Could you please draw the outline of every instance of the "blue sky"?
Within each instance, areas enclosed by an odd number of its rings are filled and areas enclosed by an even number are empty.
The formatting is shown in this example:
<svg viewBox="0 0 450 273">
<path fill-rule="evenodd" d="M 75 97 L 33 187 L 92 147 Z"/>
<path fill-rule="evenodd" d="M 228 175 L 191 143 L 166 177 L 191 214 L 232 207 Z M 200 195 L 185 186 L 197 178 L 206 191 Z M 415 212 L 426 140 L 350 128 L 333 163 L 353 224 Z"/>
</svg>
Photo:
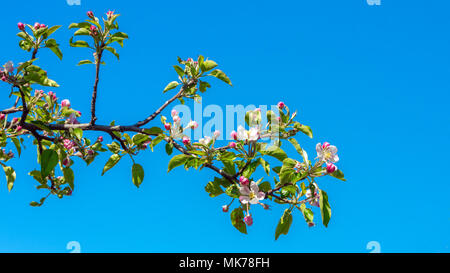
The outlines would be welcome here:
<svg viewBox="0 0 450 273">
<path fill-rule="evenodd" d="M 62 63 L 50 52 L 39 52 L 40 63 L 62 87 L 54 90 L 60 98 L 70 98 L 74 107 L 88 115 L 94 67 L 74 65 L 92 55 L 87 50 L 67 46 L 71 33 L 67 28 L 70 23 L 84 21 L 86 11 L 91 10 L 98 14 L 113 10 L 123 15 L 119 18 L 121 29 L 131 37 L 120 50 L 121 62 L 109 55 L 101 74 L 97 111 L 100 123 L 129 123 L 143 119 L 168 98 L 160 92 L 168 82 L 176 79 L 172 68 L 178 56 L 185 58 L 201 54 L 215 60 L 232 79 L 233 88 L 214 80 L 213 87 L 203 98 L 203 103 L 220 105 L 253 104 L 272 105 L 282 100 L 292 109 L 298 109 L 300 122 L 313 126 L 314 140 L 301 136 L 297 138 L 312 156 L 316 142 L 328 141 L 338 147 L 340 158 L 339 167 L 346 173 L 347 183 L 324 177 L 318 183 L 328 193 L 333 213 L 329 227 L 308 228 L 298 212 L 288 235 L 274 242 L 274 230 L 284 208 L 278 205 L 270 211 L 254 210 L 254 223 L 247 236 L 240 234 L 230 225 L 229 214 L 221 213 L 221 206 L 229 201 L 226 197 L 209 198 L 203 187 L 214 174 L 208 170 L 186 172 L 180 167 L 167 175 L 168 158 L 161 146 L 136 158 L 146 169 L 146 179 L 139 190 L 131 184 L 130 162 L 125 161 L 102 177 L 101 170 L 108 157 L 102 156 L 87 169 L 81 161 L 76 164 L 76 190 L 71 198 L 50 198 L 42 208 L 32 208 L 27 204 L 45 194 L 36 190 L 34 181 L 25 174 L 37 166 L 34 147 L 29 144 L 22 158 L 11 161 L 18 177 L 13 191 L 8 194 L 5 181 L 0 188 L 0 252 L 69 252 L 65 245 L 70 241 L 79 241 L 82 252 L 370 252 L 365 247 L 370 240 L 379 242 L 382 252 L 449 252 L 450 215 L 447 143 L 450 135 L 448 101 L 450 97 L 450 22 L 448 1 L 382 1 L 380 6 L 368 6 L 365 0 L 349 1 L 166 1 L 81 1 L 81 6 L 70 6 L 64 1 L 24 1 L 21 5 L 11 2 L 2 3 L 0 14 L 3 24 L 0 62 L 20 62 L 29 57 L 18 46 L 16 22 L 59 24 L 64 26 L 54 34 L 64 54 Z M 0 108 L 10 107 L 6 85 L 2 84 Z"/>
</svg>

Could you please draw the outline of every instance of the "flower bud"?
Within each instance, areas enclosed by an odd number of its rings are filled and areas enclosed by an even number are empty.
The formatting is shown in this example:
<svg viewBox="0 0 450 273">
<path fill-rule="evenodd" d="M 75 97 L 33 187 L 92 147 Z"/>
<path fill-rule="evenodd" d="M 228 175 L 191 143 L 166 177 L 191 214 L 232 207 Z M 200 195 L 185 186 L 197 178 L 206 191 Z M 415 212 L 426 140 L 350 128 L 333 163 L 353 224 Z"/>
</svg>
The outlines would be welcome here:
<svg viewBox="0 0 450 273">
<path fill-rule="evenodd" d="M 188 125 L 188 127 L 190 127 L 192 129 L 197 129 L 199 125 L 198 124 L 196 121 L 190 121 Z"/>
<path fill-rule="evenodd" d="M 64 99 L 61 103 L 61 107 L 65 108 L 64 107 L 70 108 L 71 105 L 69 100 L 68 99 Z"/>
<path fill-rule="evenodd" d="M 173 120 L 175 123 L 180 122 L 180 120 L 181 120 L 179 116 L 175 116 L 174 115 Z"/>
<path fill-rule="evenodd" d="M 228 213 L 229 207 L 228 205 L 227 205 L 223 205 L 222 207 L 222 211 L 226 213 L 227 211 Z"/>
<path fill-rule="evenodd" d="M 95 34 L 96 30 L 96 26 L 92 25 L 90 27 L 90 31 Z"/>
<path fill-rule="evenodd" d="M 240 176 L 239 180 L 242 185 L 245 186 L 249 184 L 249 180 L 245 177 L 244 176 Z"/>
<path fill-rule="evenodd" d="M 308 227 L 314 227 L 315 225 L 315 223 L 313 222 L 309 222 L 308 225 Z"/>
<path fill-rule="evenodd" d="M 327 163 L 326 169 L 327 173 L 332 173 L 336 171 L 337 170 L 337 166 L 335 166 L 335 165 L 331 163 Z"/>
<path fill-rule="evenodd" d="M 233 149 L 237 147 L 235 146 L 237 146 L 235 142 L 230 142 L 229 145 L 229 147 Z"/>
<path fill-rule="evenodd" d="M 237 140 L 238 135 L 236 131 L 232 131 L 230 134 L 231 138 L 235 140 Z"/>
<path fill-rule="evenodd" d="M 182 138 L 182 140 L 183 144 L 188 145 L 190 144 L 190 141 L 189 137 L 185 136 Z"/>
<path fill-rule="evenodd" d="M 67 194 L 69 196 L 73 195 L 72 194 L 72 191 L 69 187 Z"/>
<path fill-rule="evenodd" d="M 248 215 L 244 217 L 244 220 L 247 225 L 250 226 L 253 224 L 253 220 L 251 215 Z"/>
<path fill-rule="evenodd" d="M 42 29 L 48 27 L 44 24 L 40 24 L 40 28 Z"/>
<path fill-rule="evenodd" d="M 170 130 L 171 128 L 171 124 L 170 123 L 166 123 L 165 122 L 164 127 L 166 130 Z"/>
<path fill-rule="evenodd" d="M 12 119 L 12 122 L 13 124 L 17 123 L 18 119 L 17 117 L 16 117 Z"/>
<path fill-rule="evenodd" d="M 218 138 L 220 135 L 221 134 L 220 131 L 216 130 L 213 134 L 214 138 Z"/>
<path fill-rule="evenodd" d="M 2 81 L 5 82 L 7 81 L 7 78 L 4 74 L 1 78 Z"/>
<path fill-rule="evenodd" d="M 40 25 L 37 21 L 34 25 L 35 30 L 38 30 L 40 27 Z"/>
<path fill-rule="evenodd" d="M 71 163 L 71 159 L 68 157 L 66 157 L 63 161 L 62 163 L 64 165 L 62 166 L 69 167 Z"/>
<path fill-rule="evenodd" d="M 326 142 L 324 142 L 322 146 L 323 149 L 328 148 L 330 145 L 330 143 Z"/>
<path fill-rule="evenodd" d="M 171 116 L 173 117 L 178 116 L 178 113 L 174 108 L 171 112 Z"/>
<path fill-rule="evenodd" d="M 20 132 L 22 130 L 22 126 L 17 126 L 16 128 L 16 132 Z"/>
<path fill-rule="evenodd" d="M 88 11 L 87 14 L 88 17 L 92 19 L 94 18 L 94 15 L 92 11 Z"/>
<path fill-rule="evenodd" d="M 101 136 L 99 136 L 97 140 L 99 142 L 103 142 L 103 137 Z"/>
<path fill-rule="evenodd" d="M 5 118 L 5 114 L 1 113 L 0 116 L 0 121 L 4 120 Z"/>
<path fill-rule="evenodd" d="M 280 101 L 277 105 L 279 109 L 283 109 L 285 106 L 284 102 Z"/>
<path fill-rule="evenodd" d="M 108 20 L 112 18 L 111 17 L 114 15 L 114 11 L 109 11 L 106 13 L 107 15 Z"/>
<path fill-rule="evenodd" d="M 19 22 L 18 24 L 18 28 L 23 31 L 24 31 L 25 27 L 25 25 L 23 23 Z"/>
</svg>

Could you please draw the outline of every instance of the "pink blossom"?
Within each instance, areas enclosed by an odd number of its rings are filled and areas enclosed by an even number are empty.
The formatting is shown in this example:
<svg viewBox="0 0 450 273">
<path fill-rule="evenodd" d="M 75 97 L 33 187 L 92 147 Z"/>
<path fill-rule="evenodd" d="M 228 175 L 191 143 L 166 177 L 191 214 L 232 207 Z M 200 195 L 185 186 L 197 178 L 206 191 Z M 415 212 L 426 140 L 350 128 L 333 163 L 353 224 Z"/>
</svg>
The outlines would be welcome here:
<svg viewBox="0 0 450 273">
<path fill-rule="evenodd" d="M 25 25 L 23 23 L 19 22 L 18 24 L 18 28 L 23 31 L 25 29 Z"/>
<path fill-rule="evenodd" d="M 283 109 L 285 106 L 284 102 L 280 101 L 277 105 L 279 109 Z"/>
<path fill-rule="evenodd" d="M 244 177 L 245 176 L 240 176 L 239 180 L 241 184 L 241 185 L 245 186 L 249 184 L 249 182 L 248 178 Z"/>
<path fill-rule="evenodd" d="M 326 142 L 324 142 L 322 146 L 323 149 L 328 148 L 330 145 L 330 143 Z"/>
<path fill-rule="evenodd" d="M 64 139 L 63 142 L 63 146 L 68 150 L 72 150 L 70 149 L 74 148 L 75 144 L 72 140 L 68 139 Z"/>
<path fill-rule="evenodd" d="M 173 120 L 175 123 L 180 122 L 180 120 L 181 120 L 179 116 L 175 116 L 174 115 Z"/>
<path fill-rule="evenodd" d="M 61 103 L 61 107 L 65 108 L 64 107 L 70 108 L 71 106 L 70 101 L 68 99 L 64 99 Z"/>
<path fill-rule="evenodd" d="M 220 135 L 221 134 L 220 131 L 216 130 L 213 134 L 214 138 L 216 138 L 217 139 Z"/>
<path fill-rule="evenodd" d="M 237 146 L 235 142 L 230 142 L 229 145 L 229 147 L 234 149 L 235 147 L 236 149 L 236 145 Z"/>
<path fill-rule="evenodd" d="M 186 136 L 185 135 L 182 139 L 183 144 L 188 145 L 190 144 L 190 138 Z"/>
<path fill-rule="evenodd" d="M 258 204 L 261 199 L 262 201 L 265 197 L 265 193 L 259 190 L 259 188 L 257 184 L 253 181 L 252 181 L 249 186 L 243 186 L 239 188 L 241 196 L 240 195 L 239 199 L 242 204 L 248 204 L 246 203 L 254 204 Z"/>
<path fill-rule="evenodd" d="M 166 123 L 165 122 L 164 127 L 166 130 L 170 130 L 171 126 L 171 124 L 170 123 Z"/>
<path fill-rule="evenodd" d="M 249 226 L 251 226 L 253 223 L 253 219 L 251 215 L 248 215 L 244 217 L 244 222 Z"/>
<path fill-rule="evenodd" d="M 173 117 L 178 116 L 178 113 L 174 108 L 171 112 L 171 116 Z"/>
<path fill-rule="evenodd" d="M 327 173 L 332 173 L 336 171 L 337 170 L 337 166 L 331 163 L 327 163 L 326 169 Z"/>
<path fill-rule="evenodd" d="M 236 131 L 232 131 L 230 134 L 231 138 L 235 140 L 237 140 L 238 136 L 238 133 Z"/>
</svg>

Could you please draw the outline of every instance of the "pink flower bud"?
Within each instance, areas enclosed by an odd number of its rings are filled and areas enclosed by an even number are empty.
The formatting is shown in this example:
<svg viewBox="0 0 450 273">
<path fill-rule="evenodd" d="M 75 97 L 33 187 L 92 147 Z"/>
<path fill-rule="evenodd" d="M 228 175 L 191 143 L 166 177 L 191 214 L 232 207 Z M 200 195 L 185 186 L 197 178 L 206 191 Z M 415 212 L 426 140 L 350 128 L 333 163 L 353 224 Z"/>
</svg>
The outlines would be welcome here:
<svg viewBox="0 0 450 273">
<path fill-rule="evenodd" d="M 22 130 L 22 126 L 17 126 L 16 128 L 16 132 L 20 132 Z"/>
<path fill-rule="evenodd" d="M 79 111 L 77 111 L 78 116 L 81 116 L 83 114 Z"/>
<path fill-rule="evenodd" d="M 53 96 L 53 92 L 51 91 L 47 94 L 51 97 Z"/>
<path fill-rule="evenodd" d="M 337 167 L 335 165 L 331 163 L 327 163 L 326 169 L 327 173 L 332 173 L 336 171 L 337 169 Z"/>
<path fill-rule="evenodd" d="M 5 82 L 7 81 L 7 78 L 4 74 L 1 78 L 2 81 Z"/>
<path fill-rule="evenodd" d="M 40 27 L 40 25 L 37 21 L 34 25 L 35 30 L 38 30 Z"/>
<path fill-rule="evenodd" d="M 43 29 L 41 28 L 46 28 L 46 25 L 44 24 L 40 24 L 40 28 Z"/>
<path fill-rule="evenodd" d="M 309 222 L 308 225 L 308 227 L 314 227 L 315 225 L 315 223 L 311 222 Z"/>
<path fill-rule="evenodd" d="M 114 11 L 108 11 L 107 14 L 107 18 L 110 19 L 112 19 L 110 18 L 114 15 Z"/>
<path fill-rule="evenodd" d="M 178 113 L 175 109 L 171 111 L 171 116 L 173 117 L 178 116 Z"/>
<path fill-rule="evenodd" d="M 96 26 L 92 25 L 91 24 L 90 29 L 92 32 L 96 31 Z"/>
<path fill-rule="evenodd" d="M 186 136 L 185 135 L 182 139 L 183 144 L 188 145 L 190 144 L 190 138 Z"/>
<path fill-rule="evenodd" d="M 190 122 L 191 128 L 192 129 L 197 129 L 199 125 L 198 124 L 196 121 L 192 121 Z"/>
<path fill-rule="evenodd" d="M 247 225 L 250 226 L 253 224 L 253 220 L 251 215 L 248 215 L 244 217 L 244 220 Z"/>
<path fill-rule="evenodd" d="M 16 117 L 12 119 L 12 122 L 13 124 L 17 123 L 18 119 L 17 117 Z"/>
<path fill-rule="evenodd" d="M 236 131 L 232 131 L 230 134 L 231 138 L 235 140 L 237 140 L 238 135 Z"/>
<path fill-rule="evenodd" d="M 229 147 L 234 149 L 235 147 L 236 149 L 237 144 L 234 142 L 230 142 L 229 145 Z"/>
<path fill-rule="evenodd" d="M 88 17 L 90 18 L 94 18 L 94 15 L 92 11 L 88 11 L 87 14 Z"/>
<path fill-rule="evenodd" d="M 220 135 L 221 134 L 220 131 L 216 130 L 213 134 L 214 138 L 218 138 Z"/>
<path fill-rule="evenodd" d="M 170 123 L 166 123 L 165 122 L 164 127 L 166 130 L 170 130 L 171 128 L 171 124 Z"/>
<path fill-rule="evenodd" d="M 181 120 L 179 116 L 174 116 L 173 119 L 174 122 L 176 123 L 180 121 Z"/>
<path fill-rule="evenodd" d="M 242 185 L 245 186 L 249 184 L 249 180 L 245 177 L 244 176 L 240 176 L 239 180 Z"/>
<path fill-rule="evenodd" d="M 99 136 L 97 140 L 99 142 L 103 142 L 103 137 L 101 136 Z"/>
<path fill-rule="evenodd" d="M 24 31 L 25 27 L 25 25 L 23 23 L 19 22 L 18 24 L 18 28 L 23 31 Z"/>
<path fill-rule="evenodd" d="M 65 108 L 64 107 L 70 108 L 71 105 L 69 100 L 68 99 L 64 99 L 61 103 L 61 107 Z"/>
<path fill-rule="evenodd" d="M 4 120 L 5 118 L 5 114 L 1 113 L 3 114 L 0 114 L 0 120 Z"/>
<path fill-rule="evenodd" d="M 277 105 L 279 109 L 283 109 L 285 106 L 284 102 L 282 102 L 280 101 Z"/>
<path fill-rule="evenodd" d="M 71 159 L 68 157 L 64 159 L 62 163 L 64 165 L 62 166 L 69 167 L 71 163 Z"/>
<path fill-rule="evenodd" d="M 261 108 L 256 108 L 255 111 L 260 112 L 261 112 Z"/>
<path fill-rule="evenodd" d="M 330 145 L 330 143 L 326 142 L 324 142 L 322 146 L 323 149 L 328 148 Z"/>
<path fill-rule="evenodd" d="M 69 187 L 67 194 L 69 196 L 73 195 L 72 194 L 72 191 Z"/>
<path fill-rule="evenodd" d="M 228 205 L 224 205 L 223 207 L 222 205 L 222 211 L 226 213 L 227 211 L 228 213 L 229 207 Z"/>
</svg>

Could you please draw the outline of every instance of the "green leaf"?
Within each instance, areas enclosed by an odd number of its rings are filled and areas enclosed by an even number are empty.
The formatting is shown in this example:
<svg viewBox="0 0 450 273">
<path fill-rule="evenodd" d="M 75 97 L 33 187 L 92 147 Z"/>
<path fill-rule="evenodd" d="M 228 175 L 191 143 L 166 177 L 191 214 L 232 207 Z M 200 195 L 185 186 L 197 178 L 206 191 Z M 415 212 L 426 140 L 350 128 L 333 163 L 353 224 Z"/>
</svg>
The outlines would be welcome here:
<svg viewBox="0 0 450 273">
<path fill-rule="evenodd" d="M 270 191 L 272 188 L 270 183 L 266 181 L 264 182 L 263 182 L 260 184 L 258 186 L 260 190 L 266 193 Z"/>
<path fill-rule="evenodd" d="M 61 61 L 63 56 L 58 44 L 57 44 L 55 39 L 49 39 L 45 41 L 46 47 L 52 50 L 55 55 L 56 55 Z"/>
<path fill-rule="evenodd" d="M 267 175 L 270 175 L 270 167 L 269 163 L 262 158 L 259 158 L 259 160 L 263 168 Z"/>
<path fill-rule="evenodd" d="M 329 175 L 331 175 L 331 176 L 336 178 L 342 181 L 346 181 L 345 177 L 344 179 L 344 174 L 341 170 L 337 170 Z"/>
<path fill-rule="evenodd" d="M 176 65 L 173 66 L 175 70 L 180 77 L 183 77 L 184 75 L 184 71 L 180 66 Z"/>
<path fill-rule="evenodd" d="M 302 149 L 298 143 L 296 139 L 292 138 L 288 139 L 288 140 L 295 148 L 297 152 L 301 155 L 303 155 Z"/>
<path fill-rule="evenodd" d="M 75 47 L 90 47 L 89 44 L 85 41 L 81 40 L 73 42 L 73 37 L 71 37 L 69 41 L 70 46 Z"/>
<path fill-rule="evenodd" d="M 81 140 L 83 135 L 83 130 L 79 128 L 75 128 L 74 130 L 73 128 L 73 136 L 74 134 L 77 138 L 77 139 Z"/>
<path fill-rule="evenodd" d="M 268 148 L 268 149 L 261 151 L 261 154 L 271 156 L 281 161 L 282 161 L 287 158 L 287 154 L 280 148 L 274 145 L 273 145 Z"/>
<path fill-rule="evenodd" d="M 114 55 L 115 55 L 118 60 L 120 60 L 120 57 L 116 50 L 117 49 L 115 49 L 112 47 L 105 47 L 105 49 L 112 53 Z"/>
<path fill-rule="evenodd" d="M 200 81 L 199 82 L 199 91 L 203 93 L 204 92 L 208 89 L 206 88 L 210 88 L 211 86 L 208 82 Z"/>
<path fill-rule="evenodd" d="M 239 231 L 242 233 L 247 234 L 246 224 L 244 222 L 244 214 L 242 208 L 237 208 L 232 211 L 230 216 L 231 218 L 232 225 Z"/>
<path fill-rule="evenodd" d="M 228 187 L 227 188 L 225 192 L 227 195 L 233 198 L 238 198 L 240 197 L 240 193 L 239 186 L 237 184 L 233 184 Z"/>
<path fill-rule="evenodd" d="M 85 28 L 89 29 L 91 25 L 92 24 L 90 24 L 86 22 L 82 22 L 80 23 L 73 23 L 69 25 L 69 29 L 76 28 Z"/>
<path fill-rule="evenodd" d="M 144 177 L 144 170 L 142 166 L 138 164 L 134 163 L 132 167 L 132 180 L 134 185 L 139 188 L 139 187 L 143 181 Z"/>
<path fill-rule="evenodd" d="M 41 158 L 41 173 L 43 178 L 47 177 L 56 166 L 57 165 L 59 160 L 58 158 L 58 154 L 55 150 L 49 149 L 43 151 L 40 158 Z"/>
<path fill-rule="evenodd" d="M 218 196 L 224 192 L 220 186 L 220 184 L 218 180 L 214 180 L 213 182 L 209 182 L 205 187 L 205 191 L 208 192 L 210 197 L 214 197 Z"/>
<path fill-rule="evenodd" d="M 218 66 L 219 65 L 215 62 L 211 60 L 207 60 L 203 61 L 200 65 L 200 69 L 201 67 L 202 72 L 206 72 L 209 71 L 214 68 Z"/>
<path fill-rule="evenodd" d="M 85 28 L 81 28 L 79 29 L 72 35 L 77 36 L 85 35 L 89 36 L 91 34 L 90 30 L 89 30 Z"/>
<path fill-rule="evenodd" d="M 21 145 L 20 140 L 15 137 L 11 138 L 11 139 L 15 146 L 19 156 L 20 158 L 21 152 Z"/>
<path fill-rule="evenodd" d="M 74 190 L 74 173 L 72 169 L 70 168 L 65 168 L 64 167 L 63 172 L 64 178 L 66 183 L 67 182 L 72 190 Z"/>
<path fill-rule="evenodd" d="M 173 144 L 171 143 L 167 143 L 165 146 L 166 153 L 170 156 L 172 154 L 173 150 Z"/>
<path fill-rule="evenodd" d="M 152 128 L 144 129 L 144 132 L 147 134 L 153 135 L 157 135 L 163 133 L 162 129 L 158 127 L 150 127 Z"/>
<path fill-rule="evenodd" d="M 182 154 L 174 156 L 169 162 L 168 167 L 168 172 L 169 172 L 176 167 L 183 165 L 189 158 L 190 156 L 183 154 Z"/>
<path fill-rule="evenodd" d="M 11 191 L 14 185 L 14 183 L 16 179 L 16 175 L 15 170 L 11 167 L 7 166 L 3 164 L 1 164 L 5 173 L 6 178 L 7 182 L 7 187 L 9 192 Z"/>
<path fill-rule="evenodd" d="M 88 60 L 83 60 L 81 61 L 77 64 L 78 66 L 86 64 L 94 64 L 92 61 Z"/>
<path fill-rule="evenodd" d="M 117 154 L 113 154 L 109 159 L 105 165 L 103 169 L 102 176 L 109 170 L 112 168 L 120 161 L 121 157 L 121 156 Z"/>
<path fill-rule="evenodd" d="M 144 134 L 137 134 L 133 136 L 132 141 L 135 145 L 140 145 L 145 142 L 149 140 L 149 136 Z"/>
<path fill-rule="evenodd" d="M 232 86 L 232 84 L 230 80 L 224 72 L 218 69 L 217 69 L 213 71 L 208 75 L 213 76 L 223 81 L 231 86 Z"/>
<path fill-rule="evenodd" d="M 276 228 L 275 235 L 275 239 L 276 241 L 281 234 L 287 235 L 288 233 L 293 220 L 291 213 L 292 212 L 288 209 L 286 209 L 283 214 L 279 221 L 279 222 Z"/>
<path fill-rule="evenodd" d="M 322 217 L 322 221 L 324 226 L 327 227 L 331 217 L 331 209 L 328 201 L 328 197 L 326 192 L 322 190 L 319 189 L 319 203 Z"/>
<path fill-rule="evenodd" d="M 176 81 L 173 81 L 169 83 L 165 88 L 163 92 L 164 92 L 164 93 L 177 87 L 180 84 Z"/>
<path fill-rule="evenodd" d="M 313 135 L 312 130 L 309 126 L 300 124 L 299 122 L 295 122 L 294 125 L 294 127 L 295 129 L 300 131 L 305 134 L 311 138 L 313 138 Z"/>
</svg>

